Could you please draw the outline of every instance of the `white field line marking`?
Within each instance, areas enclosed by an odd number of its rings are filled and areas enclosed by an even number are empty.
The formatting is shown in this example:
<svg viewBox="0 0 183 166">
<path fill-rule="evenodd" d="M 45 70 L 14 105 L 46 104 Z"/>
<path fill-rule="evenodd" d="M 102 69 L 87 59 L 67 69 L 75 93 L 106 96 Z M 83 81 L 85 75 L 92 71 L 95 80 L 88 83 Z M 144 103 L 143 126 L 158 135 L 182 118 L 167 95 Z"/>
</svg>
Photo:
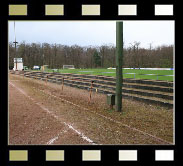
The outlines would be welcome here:
<svg viewBox="0 0 183 166">
<path fill-rule="evenodd" d="M 169 144 L 173 144 L 172 143 L 167 141 L 155 136 L 148 133 L 135 128 L 128 125 L 122 123 L 109 117 L 107 117 L 94 111 L 88 109 L 84 107 L 82 107 L 69 101 L 54 95 L 47 93 L 43 90 L 40 90 L 36 88 L 34 86 L 34 89 L 37 89 L 37 90 L 49 95 L 55 98 L 59 98 L 61 100 L 71 104 L 85 110 L 87 110 L 93 113 L 106 119 L 121 125 L 130 129 L 138 132 L 142 134 L 150 137 L 155 139 L 155 140 Z"/>
<path fill-rule="evenodd" d="M 49 114 L 51 115 L 60 122 L 64 124 L 64 125 L 68 127 L 80 136 L 81 136 L 82 139 L 92 144 L 95 144 L 94 141 L 93 141 L 82 133 L 83 132 L 80 132 L 77 130 L 71 125 L 65 122 L 61 122 L 58 116 L 53 113 L 50 111 L 49 110 L 49 109 L 43 106 L 39 103 L 34 100 L 33 98 L 28 95 L 21 89 L 14 85 L 13 83 L 9 82 L 9 84 L 15 88 L 31 100 L 43 110 L 44 110 Z"/>
<path fill-rule="evenodd" d="M 67 132 L 67 130 L 63 130 L 65 131 L 60 132 L 58 135 L 47 142 L 47 145 L 51 145 L 52 144 L 58 139 L 60 135 Z"/>
</svg>

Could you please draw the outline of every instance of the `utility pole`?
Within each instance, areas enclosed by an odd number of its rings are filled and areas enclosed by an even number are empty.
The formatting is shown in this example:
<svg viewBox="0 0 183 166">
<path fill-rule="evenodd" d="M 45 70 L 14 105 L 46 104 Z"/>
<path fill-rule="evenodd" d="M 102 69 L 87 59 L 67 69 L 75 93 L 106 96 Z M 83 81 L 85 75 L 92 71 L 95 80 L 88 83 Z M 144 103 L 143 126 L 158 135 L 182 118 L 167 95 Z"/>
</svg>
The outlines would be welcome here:
<svg viewBox="0 0 183 166">
<path fill-rule="evenodd" d="M 116 22 L 116 96 L 115 101 L 116 107 L 116 111 L 122 111 L 122 77 L 123 79 L 122 74 L 122 68 L 123 52 L 123 22 Z"/>
<path fill-rule="evenodd" d="M 41 46 L 42 54 L 42 64 L 44 67 L 44 43 L 42 43 L 42 48 Z"/>
<path fill-rule="evenodd" d="M 15 20 L 14 23 L 14 32 L 15 38 L 15 42 L 13 42 L 15 45 L 15 53 L 16 65 L 16 71 L 17 69 L 17 60 L 16 51 L 16 47 L 18 43 L 17 41 L 16 43 L 16 38 L 15 25 Z"/>
<path fill-rule="evenodd" d="M 54 64 L 54 68 L 57 68 L 57 63 L 56 59 L 57 53 L 57 46 L 55 42 L 55 51 Z"/>
<path fill-rule="evenodd" d="M 15 52 L 16 64 L 16 71 L 17 69 L 17 60 L 16 51 L 16 47 L 18 43 L 18 41 L 17 43 L 15 38 L 15 42 L 13 42 L 15 45 Z"/>
</svg>

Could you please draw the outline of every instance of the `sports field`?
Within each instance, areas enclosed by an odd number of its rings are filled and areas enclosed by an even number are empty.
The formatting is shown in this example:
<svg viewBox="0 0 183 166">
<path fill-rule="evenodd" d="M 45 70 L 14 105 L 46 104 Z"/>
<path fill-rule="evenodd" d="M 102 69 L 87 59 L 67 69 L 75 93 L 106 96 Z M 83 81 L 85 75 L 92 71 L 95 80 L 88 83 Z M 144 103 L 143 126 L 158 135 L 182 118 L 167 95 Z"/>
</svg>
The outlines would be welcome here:
<svg viewBox="0 0 183 166">
<path fill-rule="evenodd" d="M 127 78 L 144 79 L 161 80 L 173 81 L 173 74 L 174 76 L 173 70 L 152 70 L 134 69 L 123 69 L 123 78 Z M 100 75 L 110 76 L 115 77 L 116 71 L 115 69 L 59 69 L 55 72 L 64 73 L 68 73 L 83 74 Z M 50 69 L 49 69 L 45 71 L 47 71 L 48 72 L 54 72 L 54 70 Z M 164 76 L 164 75 L 168 75 L 169 76 Z M 148 75 L 143 75 L 146 74 Z"/>
</svg>

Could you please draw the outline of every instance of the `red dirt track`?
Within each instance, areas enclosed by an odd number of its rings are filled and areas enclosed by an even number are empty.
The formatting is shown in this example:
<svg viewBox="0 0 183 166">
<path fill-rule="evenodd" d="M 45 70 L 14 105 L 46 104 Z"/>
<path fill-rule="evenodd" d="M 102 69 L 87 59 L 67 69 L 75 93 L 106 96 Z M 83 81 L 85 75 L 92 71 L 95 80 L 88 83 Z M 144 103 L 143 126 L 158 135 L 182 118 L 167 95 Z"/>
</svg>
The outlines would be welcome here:
<svg viewBox="0 0 183 166">
<path fill-rule="evenodd" d="M 69 145 L 84 144 L 173 144 L 173 110 L 165 110 L 168 108 L 157 107 L 134 101 L 123 100 L 123 114 L 110 109 L 106 104 L 106 96 L 102 94 L 92 93 L 92 100 L 89 104 L 88 100 L 89 96 L 89 91 L 64 86 L 64 91 L 61 90 L 61 86 L 56 84 L 50 83 L 45 84 L 43 81 L 24 78 L 21 76 L 10 74 L 9 77 L 9 145 L 38 145 L 65 144 Z"/>
</svg>

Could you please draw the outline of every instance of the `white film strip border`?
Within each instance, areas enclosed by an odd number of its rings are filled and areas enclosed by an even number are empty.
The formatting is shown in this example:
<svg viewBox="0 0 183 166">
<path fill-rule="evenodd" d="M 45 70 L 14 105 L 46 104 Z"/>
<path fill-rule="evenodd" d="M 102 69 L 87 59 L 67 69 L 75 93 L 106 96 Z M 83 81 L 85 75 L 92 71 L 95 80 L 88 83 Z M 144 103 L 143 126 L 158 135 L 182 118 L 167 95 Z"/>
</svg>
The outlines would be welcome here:
<svg viewBox="0 0 183 166">
<path fill-rule="evenodd" d="M 126 161 L 138 161 L 138 150 L 118 150 L 118 160 L 119 162 Z M 67 155 L 64 150 L 46 150 L 45 153 L 45 161 L 65 161 L 65 156 Z M 102 161 L 101 154 L 102 156 L 102 150 L 82 150 L 82 161 Z M 174 150 L 155 150 L 155 155 L 154 157 L 155 161 L 174 161 Z M 9 161 L 28 161 L 29 157 L 28 156 L 28 150 L 10 150 L 9 153 Z"/>
<path fill-rule="evenodd" d="M 158 16 L 163 16 L 166 15 L 164 16 L 169 15 L 173 15 L 174 11 L 173 10 L 173 5 L 155 5 L 155 15 Z"/>
<path fill-rule="evenodd" d="M 128 4 L 130 5 L 124 4 L 118 4 L 118 16 L 138 16 L 138 8 L 137 4 Z M 155 4 L 154 7 L 154 16 L 172 16 L 174 15 L 173 6 L 174 8 L 173 4 Z M 84 16 L 100 16 L 101 14 L 101 5 L 99 4 L 91 5 L 93 4 L 85 4 L 81 5 L 81 15 Z M 9 4 L 9 16 L 27 16 L 28 14 L 28 5 L 26 4 L 17 5 L 15 4 Z M 57 4 L 55 5 L 45 5 L 45 16 L 64 16 L 64 4 Z"/>
</svg>

